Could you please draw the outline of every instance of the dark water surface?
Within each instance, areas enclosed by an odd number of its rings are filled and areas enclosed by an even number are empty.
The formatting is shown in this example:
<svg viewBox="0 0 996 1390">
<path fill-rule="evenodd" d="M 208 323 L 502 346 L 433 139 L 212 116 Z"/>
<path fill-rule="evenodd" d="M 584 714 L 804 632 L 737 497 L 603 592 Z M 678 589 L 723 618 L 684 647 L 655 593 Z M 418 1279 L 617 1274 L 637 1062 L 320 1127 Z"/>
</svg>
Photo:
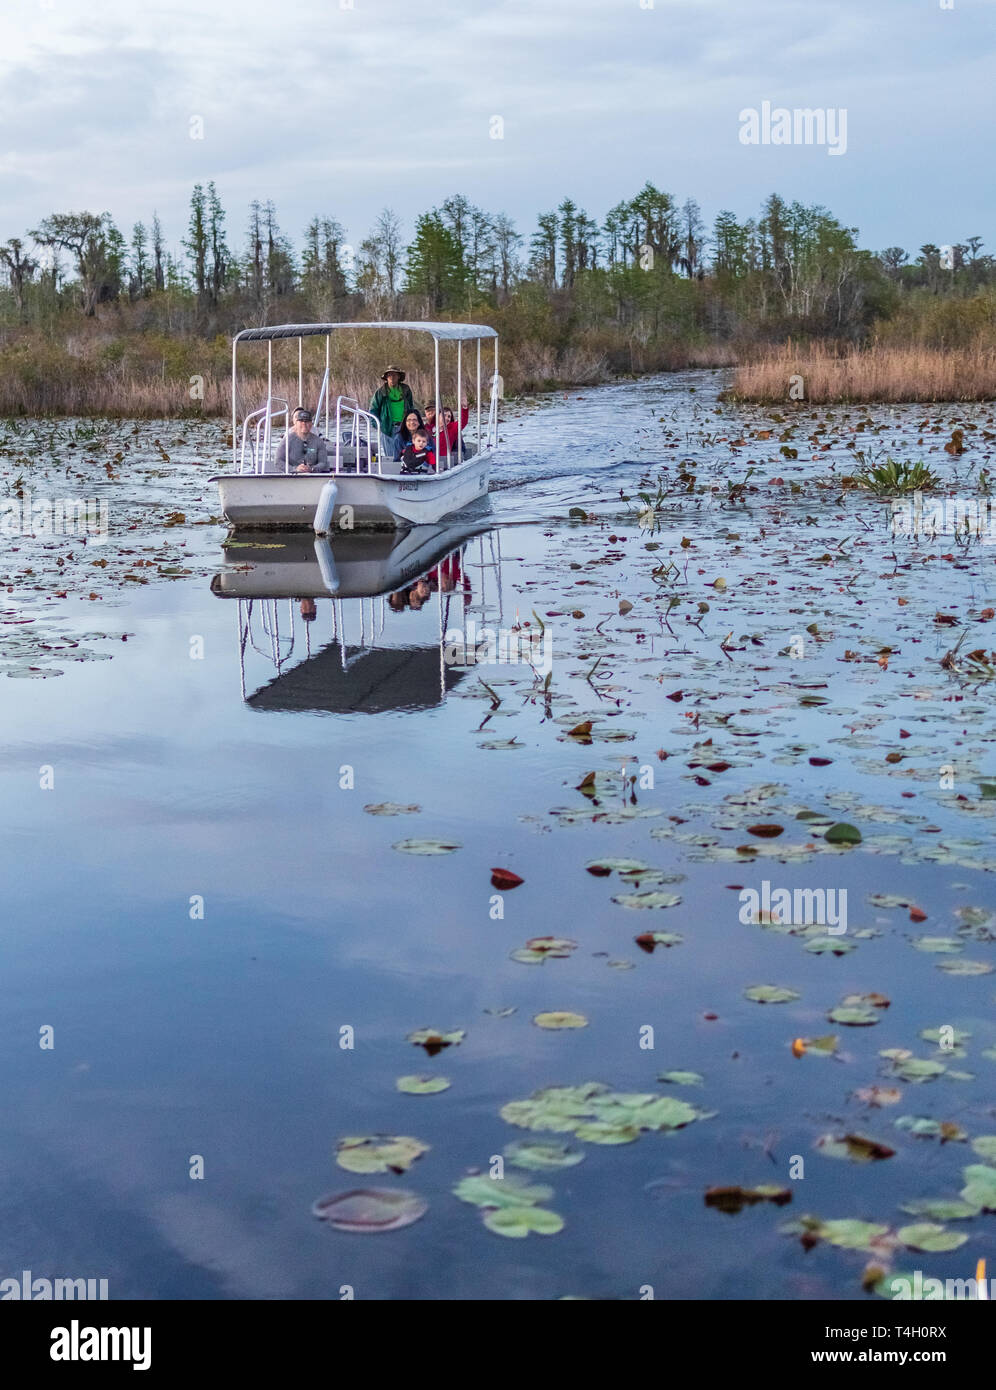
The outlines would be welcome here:
<svg viewBox="0 0 996 1390">
<path fill-rule="evenodd" d="M 463 564 L 442 622 L 438 593 L 419 611 L 393 611 L 384 598 L 317 598 L 314 622 L 302 620 L 300 595 L 255 599 L 243 653 L 247 602 L 215 593 L 291 563 L 284 552 L 224 550 L 206 472 L 223 452 L 221 427 L 163 425 L 168 467 L 140 425 L 116 480 L 102 466 L 126 427 L 79 451 L 81 476 L 111 493 L 111 535 L 99 551 L 57 537 L 10 548 L 2 633 L 4 910 L 0 1010 L 6 1101 L 0 1136 L 0 1276 L 107 1277 L 112 1298 L 338 1298 L 345 1284 L 360 1298 L 640 1298 L 860 1298 L 865 1265 L 964 1278 L 996 1250 L 992 1213 L 942 1223 L 968 1240 L 947 1253 L 911 1252 L 904 1202 L 958 1194 L 996 1129 L 994 681 L 963 654 L 994 647 L 992 546 L 890 537 L 888 506 L 819 482 L 854 470 L 854 445 L 926 461 L 970 494 L 992 424 L 985 407 L 819 412 L 772 424 L 769 411 L 716 406 L 717 376 L 699 373 L 531 402 L 505 423 L 490 505 L 451 534 Z M 518 1128 L 498 1112 L 542 1087 L 590 1082 L 687 1101 L 703 1115 L 684 1127 L 612 1145 Z M 551 1186 L 560 1233 L 503 1239 L 451 1188 L 521 1139 L 567 1141 L 585 1153 L 578 1166 L 517 1176 Z M 553 643 L 550 681 L 524 663 L 440 668 L 440 627 L 536 621 Z M 770 885 L 848 892 L 846 954 L 827 953 L 825 930 L 744 924 L 738 889 Z M 428 1201 L 427 1215 L 406 1229 L 372 1236 L 337 1232 L 310 1214 L 315 1198 L 360 1186 L 403 1187 Z M 412 1135 L 430 1147 L 406 1174 L 356 1175 L 335 1163 L 342 1137 Z M 804 1215 L 877 1221 L 886 1233 L 863 1251 L 802 1244 L 778 1228 Z M 21 427 L 3 440 L 6 479 L 29 468 L 36 493 L 53 486 L 54 463 Z M 705 1204 L 707 1187 L 771 1183 L 792 1194 L 730 1215 Z M 860 1164 L 814 1147 L 822 1135 L 864 1134 L 896 1152 Z M 873 1026 L 838 1025 L 825 1016 L 847 994 L 885 995 Z M 578 943 L 569 957 L 529 965 L 510 958 L 529 938 L 554 934 Z M 585 869 L 603 858 L 633 859 L 661 872 L 629 884 Z M 406 1038 L 415 1029 L 465 1030 L 464 1041 L 430 1057 Z M 896 1076 L 893 1048 L 946 1067 L 926 1083 Z M 443 1094 L 401 1095 L 395 1080 L 414 1072 L 448 1077 Z M 583 1014 L 587 1027 L 547 1032 L 531 1020 L 550 1009 Z M 895 1125 L 905 1115 L 952 1123 L 948 1143 Z M 392 847 L 414 837 L 459 843 L 454 852 L 420 857 Z M 968 455 L 953 461 L 942 449 L 956 424 L 977 426 Z M 644 890 L 680 896 L 675 906 L 638 908 L 612 901 Z M 837 1035 L 836 1056 L 791 1052 L 794 1038 Z M 762 1005 L 743 995 L 754 984 L 783 985 L 799 997 Z M 493 867 L 522 876 L 495 917 Z M 835 848 L 823 835 L 838 820 L 859 828 L 861 844 Z M 919 1033 L 947 1025 L 971 1034 L 951 1052 Z M 655 517 L 636 518 L 665 464 L 669 481 Z M 683 939 L 648 953 L 633 938 L 657 930 Z M 754 460 L 756 492 L 725 500 Z M 364 811 L 386 801 L 421 808 L 395 817 Z M 699 1085 L 659 1081 L 670 1070 L 699 1073 Z M 953 669 L 940 662 L 965 632 Z M 798 459 L 778 453 L 785 428 Z M 590 740 L 568 733 L 591 719 Z M 594 771 L 594 797 L 576 789 Z"/>
</svg>

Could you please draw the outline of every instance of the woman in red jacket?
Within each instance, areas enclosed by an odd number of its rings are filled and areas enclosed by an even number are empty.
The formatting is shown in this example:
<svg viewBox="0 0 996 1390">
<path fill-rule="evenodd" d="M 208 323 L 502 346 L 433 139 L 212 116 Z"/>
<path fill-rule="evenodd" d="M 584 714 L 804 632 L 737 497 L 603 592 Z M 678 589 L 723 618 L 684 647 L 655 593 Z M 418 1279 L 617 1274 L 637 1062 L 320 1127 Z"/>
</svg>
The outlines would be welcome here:
<svg viewBox="0 0 996 1390">
<path fill-rule="evenodd" d="M 460 432 L 466 425 L 469 417 L 468 402 L 464 397 L 461 402 L 460 422 L 458 426 L 450 407 L 441 406 L 442 428 L 437 430 L 434 445 L 436 459 L 445 459 L 448 445 L 451 466 L 457 462 L 457 450 L 459 442 Z"/>
</svg>

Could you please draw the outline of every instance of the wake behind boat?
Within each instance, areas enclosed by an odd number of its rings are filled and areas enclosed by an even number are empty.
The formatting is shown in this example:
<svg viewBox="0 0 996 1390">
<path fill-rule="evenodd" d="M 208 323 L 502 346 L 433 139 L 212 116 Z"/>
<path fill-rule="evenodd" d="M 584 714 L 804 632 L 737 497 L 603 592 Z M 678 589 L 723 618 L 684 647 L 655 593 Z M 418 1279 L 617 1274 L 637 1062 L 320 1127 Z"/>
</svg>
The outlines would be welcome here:
<svg viewBox="0 0 996 1390">
<path fill-rule="evenodd" d="M 397 529 L 419 524 L 433 524 L 487 494 L 491 456 L 497 447 L 498 374 L 497 333 L 489 326 L 451 323 L 379 322 L 284 325 L 244 330 L 233 339 L 232 392 L 233 473 L 214 476 L 225 520 L 238 529 L 311 528 L 319 535 L 363 529 Z M 392 439 L 384 434 L 382 420 L 351 397 L 339 394 L 332 406 L 332 334 L 342 330 L 371 329 L 427 333 L 433 338 L 435 421 L 440 422 L 440 343 L 455 342 L 457 401 L 462 399 L 464 383 L 463 344 L 475 344 L 476 412 L 473 441 L 465 440 L 462 420 L 452 435 L 445 429 L 437 434 L 433 470 L 407 473 L 403 460 L 393 457 Z M 289 400 L 273 395 L 273 342 L 297 339 L 299 401 L 304 395 L 303 338 L 325 336 L 326 362 L 316 409 L 304 412 L 325 423 L 323 445 L 328 450 L 328 471 L 298 471 L 293 465 L 292 409 Z M 267 400 L 242 420 L 240 437 L 238 414 L 238 345 L 249 342 L 267 342 Z M 482 342 L 493 341 L 493 366 L 488 413 L 482 412 Z"/>
</svg>

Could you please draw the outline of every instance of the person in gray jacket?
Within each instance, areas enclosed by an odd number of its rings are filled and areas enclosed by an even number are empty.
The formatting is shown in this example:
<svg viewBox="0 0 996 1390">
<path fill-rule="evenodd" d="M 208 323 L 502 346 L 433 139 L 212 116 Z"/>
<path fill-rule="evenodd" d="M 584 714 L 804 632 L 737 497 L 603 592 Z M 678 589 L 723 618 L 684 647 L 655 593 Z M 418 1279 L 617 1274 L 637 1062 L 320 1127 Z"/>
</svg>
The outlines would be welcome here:
<svg viewBox="0 0 996 1390">
<path fill-rule="evenodd" d="M 306 407 L 298 407 L 293 414 L 292 429 L 277 446 L 270 471 L 306 473 L 330 471 L 325 439 L 312 430 L 313 414 Z M 289 468 L 285 468 L 287 456 L 289 454 Z"/>
</svg>

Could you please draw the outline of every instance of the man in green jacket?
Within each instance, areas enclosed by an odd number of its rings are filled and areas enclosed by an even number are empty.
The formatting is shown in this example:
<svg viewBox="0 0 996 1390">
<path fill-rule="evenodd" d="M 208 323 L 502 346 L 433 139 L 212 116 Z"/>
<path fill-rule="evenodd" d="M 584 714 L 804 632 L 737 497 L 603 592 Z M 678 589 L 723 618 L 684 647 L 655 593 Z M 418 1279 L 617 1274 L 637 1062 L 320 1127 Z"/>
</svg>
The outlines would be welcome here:
<svg viewBox="0 0 996 1390">
<path fill-rule="evenodd" d="M 405 372 L 395 366 L 388 366 L 382 377 L 384 384 L 374 393 L 368 411 L 380 420 L 382 441 L 385 457 L 396 460 L 401 457 L 403 442 L 400 437 L 401 426 L 408 412 L 415 409 L 411 390 L 405 383 Z"/>
</svg>

